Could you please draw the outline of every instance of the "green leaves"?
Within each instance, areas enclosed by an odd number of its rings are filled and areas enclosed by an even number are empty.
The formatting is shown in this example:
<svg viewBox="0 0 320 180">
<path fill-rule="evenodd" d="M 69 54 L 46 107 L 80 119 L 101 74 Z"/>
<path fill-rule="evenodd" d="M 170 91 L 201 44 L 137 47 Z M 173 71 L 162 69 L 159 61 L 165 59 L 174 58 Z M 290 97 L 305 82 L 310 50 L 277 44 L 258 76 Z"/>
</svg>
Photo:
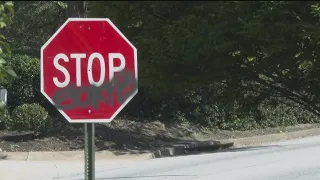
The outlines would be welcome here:
<svg viewBox="0 0 320 180">
<path fill-rule="evenodd" d="M 11 128 L 9 129 L 18 130 L 31 130 L 38 134 L 47 132 L 51 130 L 52 125 L 52 121 L 45 108 L 44 109 L 41 105 L 34 103 L 32 104 L 24 104 L 16 107 L 12 112 L 12 120 L 14 120 L 7 124 Z"/>
<path fill-rule="evenodd" d="M 41 47 L 59 27 L 66 19 L 65 15 L 66 9 L 66 3 L 62 1 L 14 1 L 15 11 L 15 15 L 12 19 L 7 25 L 7 28 L 5 29 L 6 37 L 12 48 L 12 53 L 24 54 L 35 57 L 39 57 L 40 55 L 39 51 Z"/>
<path fill-rule="evenodd" d="M 66 3 L 62 1 L 52 1 L 57 4 L 62 8 L 64 8 L 64 9 L 68 7 L 67 3 Z"/>
<path fill-rule="evenodd" d="M 39 97 L 37 96 L 39 91 L 40 83 L 40 61 L 38 58 L 34 58 L 24 55 L 18 55 L 14 54 L 11 56 L 6 57 L 8 67 L 14 68 L 16 73 L 19 76 L 12 81 L 5 83 L 6 87 L 10 93 L 10 102 L 8 102 L 8 106 L 11 108 L 24 103 L 34 103 L 39 101 Z"/>
<path fill-rule="evenodd" d="M 273 97 L 284 97 L 315 113 L 319 112 L 320 104 L 319 78 L 320 74 L 320 32 L 319 28 L 320 8 L 319 3 L 313 2 L 287 1 L 254 1 L 178 2 L 89 1 L 89 17 L 109 17 L 123 33 L 138 49 L 139 65 L 139 85 L 148 89 L 154 94 L 166 93 L 171 94 L 188 94 L 179 98 L 179 104 L 172 98 L 175 107 L 167 105 L 166 110 L 172 109 L 179 110 L 181 116 L 188 114 L 196 119 L 206 116 L 206 121 L 218 126 L 230 127 L 225 119 L 218 116 L 229 117 L 236 124 L 232 127 L 246 126 L 240 120 L 248 113 L 252 113 L 264 100 Z M 12 3 L 3 1 L 0 5 L 0 26 L 6 36 L 0 35 L 0 53 L 10 54 L 10 44 L 14 54 L 26 54 L 31 57 L 39 57 L 39 51 L 44 42 L 57 30 L 67 17 L 65 13 L 68 4 L 64 1 L 15 1 L 15 15 L 12 19 L 13 12 Z M 0 61 L 0 77 L 5 77 L 4 74 L 16 75 L 8 67 L 4 60 L 12 60 L 9 64 L 21 76 L 28 74 L 38 76 L 39 66 L 38 60 L 13 55 L 3 57 Z M 11 88 L 15 91 L 16 105 L 21 102 L 28 103 L 34 99 L 37 79 L 27 77 L 19 77 Z M 21 91 L 21 83 L 25 86 Z M 30 86 L 29 82 L 36 83 Z M 221 115 L 211 115 L 215 113 Z"/>
<path fill-rule="evenodd" d="M 10 1 L 3 1 L 1 2 L 0 3 L 0 29 L 1 29 L 5 28 L 7 24 L 10 20 L 14 13 L 13 7 L 13 3 Z M 2 57 L 0 57 L 0 78 L 2 79 L 7 77 L 8 75 L 12 77 L 17 77 L 17 76 L 14 71 L 10 68 L 6 66 L 6 63 L 4 58 Z M 8 42 L 6 42 L 6 39 L 4 35 L 0 34 L 0 55 L 4 53 L 9 54 L 11 54 L 11 50 Z"/>
<path fill-rule="evenodd" d="M 91 17 L 109 17 L 133 43 L 139 50 L 139 71 L 141 84 L 159 91 L 171 92 L 175 90 L 181 93 L 185 90 L 200 89 L 212 83 L 223 82 L 226 86 L 224 95 L 232 102 L 235 100 L 242 105 L 255 106 L 247 103 L 273 96 L 281 96 L 300 103 L 305 107 L 319 112 L 320 106 L 320 99 L 308 97 L 320 97 L 320 91 L 315 91 L 318 87 L 317 79 L 320 75 L 320 38 L 319 22 L 320 8 L 319 3 L 294 1 L 230 1 L 226 2 L 95 2 L 91 4 Z M 251 94 L 255 95 L 243 97 L 243 94 Z M 139 26 L 130 26 L 139 22 Z"/>
<path fill-rule="evenodd" d="M 311 9 L 313 10 L 310 12 L 316 16 L 320 17 L 320 7 L 319 3 L 318 3 L 311 5 Z"/>
</svg>

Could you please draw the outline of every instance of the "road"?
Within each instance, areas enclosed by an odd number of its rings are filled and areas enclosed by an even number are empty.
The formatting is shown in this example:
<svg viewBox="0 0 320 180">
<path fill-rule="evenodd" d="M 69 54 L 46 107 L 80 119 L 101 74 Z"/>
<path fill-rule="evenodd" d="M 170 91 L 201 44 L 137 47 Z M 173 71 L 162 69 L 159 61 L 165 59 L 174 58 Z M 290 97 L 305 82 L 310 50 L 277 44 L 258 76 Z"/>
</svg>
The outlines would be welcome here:
<svg viewBox="0 0 320 180">
<path fill-rule="evenodd" d="M 212 153 L 156 159 L 137 162 L 121 161 L 97 161 L 96 174 L 96 180 L 106 180 L 110 179 L 115 180 L 172 180 L 187 180 L 191 179 L 204 180 L 211 180 L 213 179 L 226 180 L 320 180 L 320 136 L 306 138 L 265 145 L 260 147 L 239 149 L 227 152 Z M 0 161 L 0 180 L 49 180 L 53 179 L 58 180 L 83 180 L 83 164 L 80 162 L 26 162 Z"/>
</svg>

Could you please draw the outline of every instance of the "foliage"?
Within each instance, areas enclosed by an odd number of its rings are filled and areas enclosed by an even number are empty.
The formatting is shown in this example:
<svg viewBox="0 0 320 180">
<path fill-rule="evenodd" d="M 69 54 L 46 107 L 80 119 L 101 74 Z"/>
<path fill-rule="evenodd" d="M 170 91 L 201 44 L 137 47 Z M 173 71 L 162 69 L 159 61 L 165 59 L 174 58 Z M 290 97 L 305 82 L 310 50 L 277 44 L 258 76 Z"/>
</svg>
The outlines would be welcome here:
<svg viewBox="0 0 320 180">
<path fill-rule="evenodd" d="M 15 108 L 16 106 L 27 103 L 36 103 L 41 101 L 40 90 L 40 59 L 31 57 L 25 55 L 21 55 L 13 54 L 12 56 L 6 57 L 8 66 L 14 68 L 18 76 L 20 76 L 11 81 L 4 84 L 8 91 L 8 105 L 11 110 Z"/>
<path fill-rule="evenodd" d="M 283 103 L 283 98 L 294 103 L 294 105 L 313 113 L 319 115 L 320 104 L 319 79 L 319 27 L 319 6 L 316 2 L 284 1 L 254 1 L 202 2 L 129 2 L 102 1 L 90 3 L 90 15 L 96 17 L 109 17 L 133 43 L 139 50 L 139 81 L 142 86 L 151 88 L 151 92 L 161 93 L 166 92 L 171 93 L 173 97 L 178 93 L 191 93 L 195 91 L 203 91 L 195 96 L 201 96 L 198 107 L 192 107 L 192 99 L 186 100 L 189 104 L 185 105 L 184 101 L 174 102 L 178 108 L 174 108 L 180 116 L 192 113 L 196 120 L 215 124 L 220 127 L 231 128 L 228 124 L 247 124 L 246 119 L 254 122 L 253 112 L 257 118 L 261 115 L 257 109 L 267 98 L 275 98 L 278 103 Z M 206 103 L 209 91 L 208 84 L 219 84 L 222 88 L 212 90 L 221 92 L 218 96 L 211 94 L 214 104 L 210 111 Z M 227 119 L 218 123 L 216 118 L 207 119 L 202 116 L 207 113 L 212 115 L 217 107 L 223 110 L 226 115 Z M 286 105 L 279 105 L 278 111 L 294 107 Z M 261 113 L 265 116 L 269 113 Z M 237 128 L 241 126 L 232 126 Z"/>
<path fill-rule="evenodd" d="M 228 104 L 229 100 L 224 102 L 216 98 L 218 95 L 209 90 L 205 90 L 182 94 L 161 94 L 161 96 L 150 95 L 150 91 L 141 88 L 138 95 L 134 100 L 122 113 L 123 116 L 130 117 L 137 117 L 140 119 L 159 119 L 163 122 L 171 122 L 176 121 L 180 122 L 187 121 L 191 122 L 199 126 L 205 126 L 225 130 L 248 130 L 262 128 L 282 126 L 288 126 L 309 123 L 319 123 L 320 119 L 318 116 L 310 112 L 294 102 L 284 99 L 271 99 L 262 101 L 256 106 L 249 106 L 250 110 L 244 110 L 241 104 L 236 101 Z M 256 104 L 253 102 L 248 102 L 247 107 L 251 104 Z"/>
<path fill-rule="evenodd" d="M 4 108 L 0 108 L 0 130 L 3 129 L 7 128 L 11 121 L 12 121 L 9 111 L 8 111 L 6 106 L 2 107 Z"/>
<path fill-rule="evenodd" d="M 37 104 L 22 104 L 24 105 L 17 106 L 12 112 L 12 120 L 10 124 L 9 125 L 10 129 L 19 130 L 31 130 L 36 132 L 37 133 L 43 133 L 47 132 L 51 130 L 51 126 L 52 124 L 50 116 L 49 116 L 47 111 L 41 105 Z"/>
<path fill-rule="evenodd" d="M 1 2 L 0 3 L 0 30 L 1 30 L 6 27 L 8 23 L 12 17 L 14 13 L 13 7 L 13 3 L 10 1 L 3 1 Z M 14 71 L 10 68 L 6 66 L 6 62 L 4 58 L 0 56 L 0 81 L 5 81 L 5 78 L 12 76 L 12 77 L 16 77 L 16 75 Z M 10 54 L 11 52 L 10 46 L 9 45 L 7 41 L 6 43 L 6 37 L 2 34 L 0 34 L 0 55 L 4 54 L 2 53 L 6 53 Z"/>
<path fill-rule="evenodd" d="M 263 102 L 258 108 L 261 113 L 261 115 L 262 119 L 257 123 L 259 123 L 261 127 L 267 127 L 286 126 L 309 123 L 319 123 L 320 119 L 319 116 L 316 115 L 303 108 L 301 105 L 297 104 L 294 102 L 283 99 L 281 103 L 277 103 L 276 99 L 271 99 L 271 100 Z"/>
<path fill-rule="evenodd" d="M 5 32 L 6 36 L 12 47 L 12 52 L 16 54 L 25 54 L 34 57 L 40 58 L 40 53 L 39 51 L 41 47 L 59 27 L 65 19 L 63 15 L 65 10 L 65 3 L 58 1 L 14 1 L 15 11 L 15 15 L 10 22 Z"/>
<path fill-rule="evenodd" d="M 2 57 L 3 53 L 11 54 L 11 50 L 9 45 L 6 41 L 6 39 L 4 35 L 0 33 L 0 84 L 1 84 L 9 80 L 13 77 L 13 78 L 17 76 L 16 75 L 12 68 L 8 67 L 4 58 Z M 14 13 L 13 7 L 13 3 L 10 1 L 3 1 L 1 2 L 0 3 L 0 30 L 1 30 L 6 27 L 7 24 L 11 18 Z M 1 114 L 0 127 L 5 124 L 3 123 L 6 119 L 10 118 L 8 114 L 7 115 L 7 110 L 5 106 L 4 102 L 0 102 L 0 108 Z"/>
<path fill-rule="evenodd" d="M 51 114 L 52 110 L 42 100 L 39 90 L 39 49 L 68 17 L 85 17 L 88 10 L 88 17 L 108 17 L 138 49 L 139 65 L 139 93 L 122 112 L 123 116 L 148 119 L 159 119 L 164 122 L 181 121 L 191 121 L 197 125 L 211 126 L 221 129 L 240 130 L 282 125 L 283 126 L 304 123 L 318 122 L 320 103 L 319 79 L 320 75 L 319 46 L 320 41 L 319 37 L 320 7 L 318 2 L 284 1 L 217 1 L 177 2 L 156 1 L 152 2 L 110 1 L 67 2 L 63 1 L 16 1 L 15 6 L 15 15 L 11 20 L 4 32 L 13 49 L 13 58 L 7 57 L 11 68 L 15 68 L 19 78 L 11 82 L 1 83 L 7 85 L 9 89 L 9 105 L 11 109 L 25 103 L 41 103 Z"/>
</svg>

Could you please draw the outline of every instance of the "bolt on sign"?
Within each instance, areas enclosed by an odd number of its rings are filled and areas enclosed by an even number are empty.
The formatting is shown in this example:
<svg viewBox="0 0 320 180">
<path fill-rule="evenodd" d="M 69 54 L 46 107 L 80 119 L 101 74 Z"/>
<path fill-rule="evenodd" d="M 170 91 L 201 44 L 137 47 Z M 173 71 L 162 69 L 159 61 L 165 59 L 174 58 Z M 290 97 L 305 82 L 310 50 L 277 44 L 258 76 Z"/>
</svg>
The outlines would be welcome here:
<svg viewBox="0 0 320 180">
<path fill-rule="evenodd" d="M 80 123 L 86 123 L 109 122 L 117 115 L 138 92 L 137 54 L 137 50 L 109 19 L 91 18 L 69 18 L 43 46 L 41 49 L 41 92 L 60 112 L 69 122 Z"/>
</svg>

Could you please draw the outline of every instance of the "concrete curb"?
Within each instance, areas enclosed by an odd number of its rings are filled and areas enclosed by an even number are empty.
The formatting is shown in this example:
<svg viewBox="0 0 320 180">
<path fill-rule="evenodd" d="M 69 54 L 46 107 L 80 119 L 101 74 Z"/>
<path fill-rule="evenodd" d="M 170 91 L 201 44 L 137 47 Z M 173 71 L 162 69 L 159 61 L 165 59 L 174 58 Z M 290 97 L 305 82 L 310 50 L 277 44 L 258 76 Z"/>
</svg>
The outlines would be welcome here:
<svg viewBox="0 0 320 180">
<path fill-rule="evenodd" d="M 0 161 L 3 160 L 7 160 L 28 161 L 71 161 L 84 160 L 84 151 L 58 151 L 56 152 L 0 152 Z M 99 151 L 97 152 L 96 153 L 96 160 L 117 160 L 121 159 L 137 161 L 140 160 L 144 160 L 151 159 L 152 157 L 152 153 L 133 154 L 127 153 L 128 154 L 117 155 L 117 154 L 110 151 Z"/>
<path fill-rule="evenodd" d="M 247 147 L 259 145 L 269 143 L 280 141 L 295 139 L 312 136 L 320 135 L 320 128 L 315 128 L 313 129 L 302 130 L 298 131 L 281 133 L 264 135 L 260 136 L 249 137 L 233 139 L 228 139 L 217 141 L 208 141 L 183 143 L 177 144 L 171 147 L 164 148 L 154 152 L 152 155 L 152 158 L 159 158 L 164 157 L 184 155 L 189 154 L 194 152 L 205 151 L 214 151 L 228 148 L 233 147 L 237 148 L 242 147 Z"/>
<path fill-rule="evenodd" d="M 100 151 L 96 152 L 96 160 L 119 160 L 123 159 L 136 161 L 157 158 L 184 155 L 196 152 L 205 151 L 212 151 L 234 147 L 247 147 L 280 141 L 303 138 L 304 137 L 320 135 L 320 128 L 313 128 L 315 129 L 310 129 L 298 131 L 273 134 L 251 137 L 240 138 L 234 139 L 229 139 L 217 141 L 204 141 L 196 142 L 192 141 L 181 142 L 176 144 L 171 147 L 164 148 L 156 151 L 152 153 L 132 154 L 128 153 L 120 155 L 116 153 L 109 151 Z M 84 160 L 84 151 L 58 151 L 56 152 L 0 152 L 0 160 L 34 161 L 73 161 L 77 160 L 80 161 Z"/>
<path fill-rule="evenodd" d="M 264 144 L 281 141 L 296 139 L 307 137 L 320 135 L 320 128 L 314 128 L 312 129 L 302 130 L 298 131 L 281 133 L 264 135 L 260 136 L 251 137 L 232 139 L 222 141 L 225 142 L 232 142 L 234 143 L 234 147 L 238 148 L 241 147 L 247 147 L 259 145 Z"/>
</svg>

